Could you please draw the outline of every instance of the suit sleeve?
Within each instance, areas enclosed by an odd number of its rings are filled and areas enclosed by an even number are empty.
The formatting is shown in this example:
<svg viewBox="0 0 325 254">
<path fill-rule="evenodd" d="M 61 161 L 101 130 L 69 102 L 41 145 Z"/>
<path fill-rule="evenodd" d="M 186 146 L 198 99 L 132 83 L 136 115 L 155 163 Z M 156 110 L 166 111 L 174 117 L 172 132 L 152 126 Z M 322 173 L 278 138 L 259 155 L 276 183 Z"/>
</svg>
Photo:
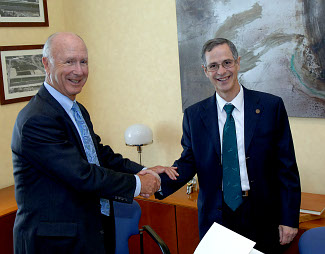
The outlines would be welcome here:
<svg viewBox="0 0 325 254">
<path fill-rule="evenodd" d="M 101 140 L 99 136 L 95 134 L 95 135 L 97 142 L 99 158 L 103 167 L 107 168 L 120 172 L 132 174 L 136 174 L 141 170 L 143 169 L 143 166 L 128 159 L 123 157 L 121 154 L 116 153 L 112 150 L 110 146 L 101 144 Z"/>
<path fill-rule="evenodd" d="M 136 183 L 135 177 L 131 174 L 121 173 L 98 166 L 93 164 L 89 164 L 87 160 L 83 157 L 77 145 L 73 142 L 73 138 L 68 136 L 72 134 L 67 132 L 63 124 L 53 118 L 42 115 L 30 117 L 22 126 L 21 131 L 21 155 L 33 166 L 33 170 L 37 170 L 40 174 L 44 174 L 56 181 L 58 181 L 80 192 L 89 192 L 105 198 L 127 202 L 132 202 Z"/>
<path fill-rule="evenodd" d="M 289 124 L 288 117 L 282 100 L 281 98 L 278 108 L 277 124 L 278 142 L 277 140 L 278 176 L 280 183 L 281 213 L 280 224 L 292 227 L 298 228 L 299 224 L 300 204 L 301 196 L 300 179 L 295 156 L 294 147 Z"/>
<path fill-rule="evenodd" d="M 195 160 L 192 148 L 191 134 L 191 129 L 189 116 L 187 110 L 185 110 L 183 120 L 183 135 L 181 140 L 181 144 L 183 148 L 183 151 L 180 158 L 174 162 L 173 166 L 178 167 L 177 172 L 178 170 L 179 176 L 176 180 L 171 180 L 166 174 L 162 174 L 161 177 L 162 182 L 161 185 L 162 192 L 155 195 L 157 198 L 162 199 L 170 195 L 185 185 L 188 181 L 192 179 L 196 173 Z"/>
<path fill-rule="evenodd" d="M 111 169 L 115 171 L 120 172 L 134 174 L 138 173 L 143 167 L 143 166 L 128 159 L 123 157 L 121 154 L 116 153 L 112 150 L 110 146 L 101 144 L 101 138 L 97 135 L 94 132 L 92 123 L 88 112 L 83 105 L 79 104 L 80 107 L 82 111 L 84 118 L 87 123 L 90 132 L 93 137 L 94 143 L 96 147 L 97 152 L 100 163 L 103 167 Z"/>
</svg>

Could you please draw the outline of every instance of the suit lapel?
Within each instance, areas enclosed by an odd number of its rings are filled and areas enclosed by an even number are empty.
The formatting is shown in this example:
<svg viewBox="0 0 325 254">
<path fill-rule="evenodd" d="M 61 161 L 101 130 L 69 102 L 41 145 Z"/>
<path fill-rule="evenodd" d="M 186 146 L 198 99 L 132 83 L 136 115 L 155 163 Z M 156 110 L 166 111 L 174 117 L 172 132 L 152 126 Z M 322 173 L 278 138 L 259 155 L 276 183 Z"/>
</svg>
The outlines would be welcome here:
<svg viewBox="0 0 325 254">
<path fill-rule="evenodd" d="M 264 106 L 259 103 L 260 99 L 256 94 L 249 90 L 243 87 L 244 89 L 244 127 L 245 149 L 245 153 L 247 154 L 249 146 L 253 137 L 257 122 L 258 122 L 263 112 L 263 107 Z"/>
<path fill-rule="evenodd" d="M 44 85 L 39 89 L 38 94 L 42 99 L 43 100 L 59 114 L 57 115 L 59 115 L 65 118 L 66 122 L 67 123 L 68 123 L 73 131 L 75 138 L 79 146 L 80 151 L 82 152 L 86 159 L 86 154 L 84 150 L 83 144 L 77 129 L 76 128 L 70 117 L 66 112 L 62 106 L 60 104 L 47 90 L 44 86 Z"/>
<path fill-rule="evenodd" d="M 216 96 L 215 94 L 209 98 L 202 103 L 201 106 L 202 107 L 201 114 L 201 118 L 208 133 L 211 138 L 212 139 L 206 142 L 213 142 L 214 147 L 219 159 L 221 158 L 220 137 L 219 135 L 218 118 L 216 100 Z"/>
</svg>

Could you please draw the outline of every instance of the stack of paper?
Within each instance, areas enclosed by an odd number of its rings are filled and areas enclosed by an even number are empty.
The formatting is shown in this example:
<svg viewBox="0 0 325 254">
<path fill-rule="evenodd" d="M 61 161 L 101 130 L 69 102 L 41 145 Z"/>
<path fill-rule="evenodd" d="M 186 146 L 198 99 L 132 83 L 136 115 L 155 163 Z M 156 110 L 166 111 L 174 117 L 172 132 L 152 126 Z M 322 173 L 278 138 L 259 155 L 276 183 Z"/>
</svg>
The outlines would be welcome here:
<svg viewBox="0 0 325 254">
<path fill-rule="evenodd" d="M 305 213 L 316 215 L 320 215 L 324 212 L 325 208 L 325 195 L 319 194 L 308 193 L 302 192 L 301 195 L 301 201 L 300 212 Z"/>
<path fill-rule="evenodd" d="M 255 242 L 254 242 L 239 234 L 233 231 L 226 228 L 218 223 L 214 223 L 206 234 L 201 241 L 193 254 L 225 254 L 223 253 L 232 254 L 264 254 L 259 251 L 254 249 Z"/>
</svg>

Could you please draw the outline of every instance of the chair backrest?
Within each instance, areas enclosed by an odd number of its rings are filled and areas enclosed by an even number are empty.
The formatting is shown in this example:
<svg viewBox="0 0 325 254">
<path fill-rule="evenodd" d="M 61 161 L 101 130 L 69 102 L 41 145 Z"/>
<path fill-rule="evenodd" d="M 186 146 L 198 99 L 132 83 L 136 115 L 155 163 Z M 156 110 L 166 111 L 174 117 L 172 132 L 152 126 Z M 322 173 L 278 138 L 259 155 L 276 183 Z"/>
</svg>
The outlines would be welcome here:
<svg viewBox="0 0 325 254">
<path fill-rule="evenodd" d="M 299 240 L 298 247 L 299 245 L 299 250 L 300 254 L 321 254 L 325 253 L 325 227 L 319 227 L 317 228 L 313 228 L 303 233 Z"/>
<path fill-rule="evenodd" d="M 139 222 L 141 215 L 141 208 L 139 204 L 134 200 L 132 204 L 129 204 L 117 202 L 113 202 L 114 209 L 115 223 L 116 243 L 115 254 L 129 254 L 128 240 L 131 235 L 139 234 Z"/>
</svg>

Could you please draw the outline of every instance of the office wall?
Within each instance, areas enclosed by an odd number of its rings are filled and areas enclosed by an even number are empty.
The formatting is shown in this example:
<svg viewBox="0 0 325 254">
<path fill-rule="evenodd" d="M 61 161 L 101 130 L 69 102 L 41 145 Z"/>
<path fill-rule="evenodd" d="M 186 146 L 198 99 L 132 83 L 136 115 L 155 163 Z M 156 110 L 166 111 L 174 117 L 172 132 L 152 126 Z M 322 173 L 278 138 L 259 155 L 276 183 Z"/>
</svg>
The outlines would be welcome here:
<svg viewBox="0 0 325 254">
<path fill-rule="evenodd" d="M 90 112 L 96 131 L 102 138 L 103 143 L 108 143 L 116 151 L 138 162 L 138 156 L 135 148 L 126 146 L 124 142 L 124 132 L 129 125 L 136 123 L 143 123 L 152 128 L 154 136 L 154 143 L 143 148 L 143 163 L 147 166 L 152 166 L 156 164 L 169 165 L 181 154 L 180 140 L 182 132 L 181 127 L 182 118 L 178 55 L 176 16 L 175 0 L 139 0 L 135 1 L 123 0 L 97 0 L 93 1 L 81 0 L 60 1 L 56 0 L 48 0 L 50 19 L 50 28 L 38 28 L 29 30 L 34 34 L 25 32 L 26 36 L 18 36 L 12 31 L 7 41 L 3 41 L 3 35 L 9 36 L 0 27 L 0 39 L 1 45 L 21 42 L 30 43 L 40 43 L 51 33 L 57 30 L 68 30 L 76 32 L 83 37 L 89 48 L 90 74 L 88 82 L 78 100 L 82 102 Z M 325 119 L 290 118 L 291 125 L 302 182 L 303 191 L 325 194 L 325 186 L 323 182 L 325 175 L 325 143 Z M 13 184 L 12 174 L 11 155 L 9 147 L 12 128 L 17 113 L 24 103 L 0 106 L 1 133 L 0 156 L 1 163 L 0 180 L 0 188 Z"/>
<path fill-rule="evenodd" d="M 146 166 L 152 166 L 157 164 L 170 165 L 180 155 L 181 149 L 180 145 L 182 116 L 181 105 L 181 95 L 179 73 L 176 21 L 176 9 L 174 1 L 154 1 L 150 0 L 140 1 L 98 1 L 94 4 L 87 1 L 77 1 L 69 1 L 66 10 L 66 23 L 67 27 L 74 30 L 84 38 L 88 46 L 90 75 L 87 84 L 82 93 L 78 98 L 85 103 L 91 114 L 95 129 L 100 135 L 104 143 L 110 144 L 115 152 L 121 153 L 127 157 L 139 162 L 136 147 L 126 147 L 124 140 L 124 132 L 128 126 L 137 123 L 147 124 L 152 130 L 154 137 L 154 143 L 143 148 L 142 161 Z"/>
</svg>

